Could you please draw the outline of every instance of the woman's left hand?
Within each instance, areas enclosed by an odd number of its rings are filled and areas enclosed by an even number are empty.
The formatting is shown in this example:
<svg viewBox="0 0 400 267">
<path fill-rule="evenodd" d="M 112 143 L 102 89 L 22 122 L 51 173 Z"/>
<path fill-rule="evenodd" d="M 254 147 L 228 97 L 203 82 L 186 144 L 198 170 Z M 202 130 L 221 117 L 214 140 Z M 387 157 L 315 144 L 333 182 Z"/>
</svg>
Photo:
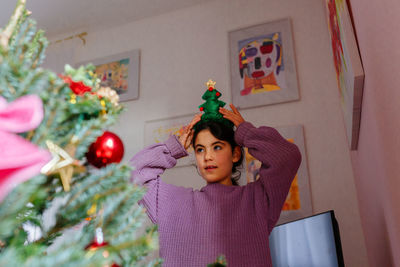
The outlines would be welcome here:
<svg viewBox="0 0 400 267">
<path fill-rule="evenodd" d="M 225 118 L 231 121 L 237 128 L 242 122 L 246 121 L 244 119 L 237 109 L 233 104 L 230 104 L 232 111 L 228 110 L 224 108 L 220 108 L 219 111 L 223 116 Z"/>
</svg>

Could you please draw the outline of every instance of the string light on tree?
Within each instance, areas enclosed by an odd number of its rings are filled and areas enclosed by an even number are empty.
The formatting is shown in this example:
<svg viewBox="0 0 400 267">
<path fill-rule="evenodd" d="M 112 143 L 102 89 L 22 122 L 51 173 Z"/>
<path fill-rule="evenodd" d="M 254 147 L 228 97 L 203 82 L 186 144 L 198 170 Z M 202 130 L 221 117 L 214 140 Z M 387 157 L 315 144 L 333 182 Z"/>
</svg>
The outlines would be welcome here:
<svg viewBox="0 0 400 267">
<path fill-rule="evenodd" d="M 97 250 L 101 248 L 106 248 L 109 244 L 108 242 L 104 241 L 104 237 L 103 232 L 101 227 L 97 227 L 95 231 L 95 237 L 93 242 L 86 246 L 86 248 L 85 248 L 88 252 L 89 253 L 93 253 Z M 109 250 L 104 249 L 104 251 L 102 251 L 102 255 L 104 258 L 108 258 L 110 254 L 108 251 Z M 119 267 L 119 265 L 115 263 L 112 263 L 112 265 L 105 265 L 104 267 L 108 266 L 115 267 Z"/>
</svg>

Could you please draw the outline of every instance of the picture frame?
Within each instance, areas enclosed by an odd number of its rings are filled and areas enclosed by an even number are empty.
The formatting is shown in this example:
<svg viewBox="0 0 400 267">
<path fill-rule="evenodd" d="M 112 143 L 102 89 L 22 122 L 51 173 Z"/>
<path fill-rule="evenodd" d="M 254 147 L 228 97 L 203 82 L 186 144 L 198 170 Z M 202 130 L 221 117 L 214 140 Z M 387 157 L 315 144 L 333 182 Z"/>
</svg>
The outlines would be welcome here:
<svg viewBox="0 0 400 267">
<path fill-rule="evenodd" d="M 275 128 L 281 135 L 289 141 L 297 145 L 302 155 L 302 160 L 297 173 L 293 181 L 278 221 L 279 224 L 298 219 L 304 217 L 312 215 L 312 208 L 311 195 L 309 181 L 308 167 L 304 141 L 303 126 L 301 125 L 291 125 L 293 126 L 275 127 Z M 246 182 L 249 183 L 256 181 L 258 179 L 257 175 L 261 166 L 261 162 L 257 160 L 245 150 L 245 170 Z"/>
<path fill-rule="evenodd" d="M 326 8 L 328 27 L 331 39 L 331 44 L 332 52 L 340 98 L 342 112 L 343 114 L 347 137 L 349 146 L 351 150 L 357 150 L 360 127 L 362 99 L 365 76 L 360 56 L 351 18 L 346 1 L 330 0 L 326 0 Z"/>
<path fill-rule="evenodd" d="M 179 137 L 183 132 L 183 127 L 189 124 L 195 114 L 190 115 L 186 115 L 169 118 L 153 120 L 145 122 L 144 133 L 144 141 L 145 147 L 156 143 L 161 143 L 166 141 L 171 135 L 175 135 Z M 189 156 L 178 159 L 176 166 L 187 166 L 195 164 L 195 160 L 193 148 L 189 146 L 188 150 Z"/>
<path fill-rule="evenodd" d="M 139 98 L 139 77 L 140 55 L 140 50 L 138 49 L 115 54 L 79 63 L 77 66 L 85 65 L 91 63 L 96 67 L 95 72 L 101 81 L 99 85 L 113 89 L 118 93 L 120 102 L 134 100 Z"/>
<path fill-rule="evenodd" d="M 298 100 L 299 96 L 292 31 L 291 26 L 291 22 L 289 18 L 282 19 L 236 30 L 229 32 L 230 75 L 232 96 L 232 102 L 236 107 L 245 108 L 268 105 Z"/>
</svg>

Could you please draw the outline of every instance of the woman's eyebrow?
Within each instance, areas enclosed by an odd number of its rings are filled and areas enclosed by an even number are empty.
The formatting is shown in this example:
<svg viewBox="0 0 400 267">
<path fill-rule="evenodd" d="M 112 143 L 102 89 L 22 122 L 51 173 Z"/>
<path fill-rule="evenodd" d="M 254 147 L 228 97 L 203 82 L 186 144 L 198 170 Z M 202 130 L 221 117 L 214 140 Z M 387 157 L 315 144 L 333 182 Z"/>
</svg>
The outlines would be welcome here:
<svg viewBox="0 0 400 267">
<path fill-rule="evenodd" d="M 217 142 L 213 142 L 211 145 L 213 146 L 217 144 L 225 145 L 225 143 L 221 141 L 215 141 Z M 199 146 L 201 147 L 205 147 L 205 146 L 201 144 L 197 144 L 196 143 L 195 148 Z"/>
<path fill-rule="evenodd" d="M 224 145 L 226 144 L 221 141 L 217 141 L 211 144 L 213 145 L 218 144 Z"/>
</svg>

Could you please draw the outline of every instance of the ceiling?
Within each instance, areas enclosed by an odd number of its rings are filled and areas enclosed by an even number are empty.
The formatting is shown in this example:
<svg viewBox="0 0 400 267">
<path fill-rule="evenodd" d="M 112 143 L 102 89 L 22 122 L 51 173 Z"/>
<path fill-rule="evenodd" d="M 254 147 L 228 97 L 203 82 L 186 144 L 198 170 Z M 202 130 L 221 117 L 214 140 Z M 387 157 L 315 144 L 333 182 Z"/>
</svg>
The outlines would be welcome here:
<svg viewBox="0 0 400 267">
<path fill-rule="evenodd" d="M 52 36 L 57 36 L 66 33 L 75 33 L 78 31 L 87 31 L 111 27 L 127 23 L 132 21 L 173 11 L 174 10 L 198 4 L 210 0 L 27 0 L 27 7 L 32 13 L 31 17 L 37 21 L 38 27 L 46 31 L 46 35 L 50 40 Z M 0 28 L 4 27 L 12 13 L 18 0 L 2 0 L 0 11 Z"/>
</svg>

